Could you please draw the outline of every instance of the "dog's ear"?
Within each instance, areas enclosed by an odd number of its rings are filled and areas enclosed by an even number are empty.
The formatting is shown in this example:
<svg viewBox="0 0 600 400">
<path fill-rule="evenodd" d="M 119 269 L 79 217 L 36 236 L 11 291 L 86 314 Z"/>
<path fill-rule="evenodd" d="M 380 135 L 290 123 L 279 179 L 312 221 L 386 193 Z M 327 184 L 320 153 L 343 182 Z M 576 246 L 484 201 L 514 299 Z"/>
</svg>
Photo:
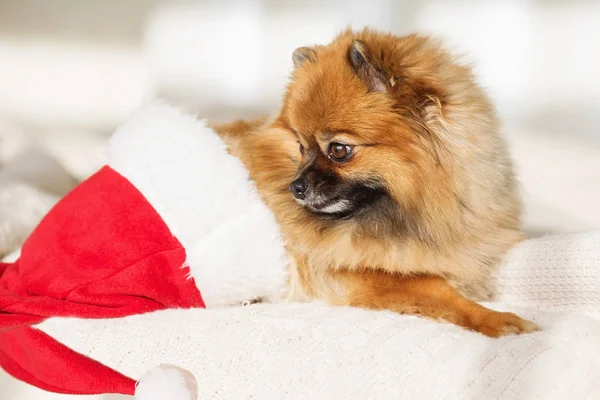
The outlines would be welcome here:
<svg viewBox="0 0 600 400">
<path fill-rule="evenodd" d="M 373 65 L 368 47 L 363 41 L 357 39 L 353 40 L 348 53 L 349 60 L 352 67 L 355 72 L 368 86 L 370 92 L 386 92 L 391 86 L 391 81 L 387 80 L 383 71 Z"/>
<path fill-rule="evenodd" d="M 311 62 L 315 62 L 316 58 L 316 52 L 314 48 L 310 47 L 298 47 L 293 53 L 292 58 L 295 68 L 299 67 L 303 63 L 307 61 Z"/>
</svg>

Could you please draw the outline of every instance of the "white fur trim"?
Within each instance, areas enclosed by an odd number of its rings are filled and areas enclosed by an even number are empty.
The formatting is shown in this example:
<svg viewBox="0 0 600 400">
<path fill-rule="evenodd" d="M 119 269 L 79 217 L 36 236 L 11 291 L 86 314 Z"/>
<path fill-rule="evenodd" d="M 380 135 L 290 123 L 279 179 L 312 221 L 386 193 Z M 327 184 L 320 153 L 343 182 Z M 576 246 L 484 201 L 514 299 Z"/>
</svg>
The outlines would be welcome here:
<svg viewBox="0 0 600 400">
<path fill-rule="evenodd" d="M 174 366 L 166 365 L 162 365 L 149 371 L 141 378 L 136 387 L 135 396 L 135 400 L 197 400 L 197 384 L 195 378 L 190 372 Z"/>
<path fill-rule="evenodd" d="M 114 134 L 109 147 L 109 165 L 128 179 L 138 188 L 157 211 L 187 251 L 187 263 L 208 307 L 238 304 L 247 299 L 260 298 L 276 300 L 283 294 L 287 281 L 287 263 L 281 236 L 273 215 L 260 199 L 242 162 L 227 153 L 225 144 L 204 122 L 165 104 L 152 104 L 140 111 Z"/>
</svg>

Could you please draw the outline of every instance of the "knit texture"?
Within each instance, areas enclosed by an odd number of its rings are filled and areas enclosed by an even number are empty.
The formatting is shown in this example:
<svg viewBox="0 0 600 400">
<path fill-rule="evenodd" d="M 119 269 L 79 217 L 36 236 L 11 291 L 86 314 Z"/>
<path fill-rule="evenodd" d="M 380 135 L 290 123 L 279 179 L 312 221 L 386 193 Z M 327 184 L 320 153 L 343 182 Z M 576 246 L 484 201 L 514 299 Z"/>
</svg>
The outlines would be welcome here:
<svg viewBox="0 0 600 400">
<path fill-rule="evenodd" d="M 212 310 L 170 310 L 112 320 L 49 319 L 38 327 L 72 348 L 132 377 L 139 377 L 153 366 L 165 363 L 188 369 L 196 376 L 200 399 L 415 399 L 597 399 L 600 392 L 600 262 L 600 235 L 595 233 L 542 238 L 525 242 L 511 252 L 498 277 L 502 292 L 500 302 L 487 304 L 496 309 L 514 311 L 538 323 L 543 331 L 533 334 L 493 339 L 450 325 L 407 316 L 320 304 L 264 304 Z"/>
<path fill-rule="evenodd" d="M 525 241 L 510 252 L 499 272 L 498 283 L 500 295 L 497 300 L 507 304 L 518 305 L 548 311 L 580 313 L 600 319 L 600 232 L 593 233 L 550 236 Z"/>
</svg>

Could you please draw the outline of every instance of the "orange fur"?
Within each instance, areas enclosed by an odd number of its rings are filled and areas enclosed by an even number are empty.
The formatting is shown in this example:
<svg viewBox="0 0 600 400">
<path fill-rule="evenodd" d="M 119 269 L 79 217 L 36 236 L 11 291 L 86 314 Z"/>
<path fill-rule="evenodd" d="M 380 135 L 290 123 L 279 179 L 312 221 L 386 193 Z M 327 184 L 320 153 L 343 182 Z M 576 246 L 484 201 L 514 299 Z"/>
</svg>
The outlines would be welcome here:
<svg viewBox="0 0 600 400">
<path fill-rule="evenodd" d="M 335 304 L 344 304 L 416 314 L 435 319 L 442 319 L 491 336 L 536 330 L 535 325 L 512 314 L 491 311 L 466 298 L 489 299 L 493 292 L 490 282 L 495 268 L 506 251 L 523 237 L 520 231 L 520 201 L 506 144 L 499 134 L 494 110 L 484 92 L 477 86 L 469 69 L 459 64 L 435 42 L 425 37 L 414 36 L 399 37 L 366 30 L 360 32 L 345 31 L 329 45 L 298 49 L 294 54 L 295 69 L 280 114 L 271 121 L 238 122 L 214 127 L 229 144 L 230 151 L 244 162 L 267 205 L 273 210 L 282 229 L 291 259 L 289 297 L 295 300 L 323 299 Z M 310 164 L 342 182 L 376 182 L 385 194 L 384 199 L 363 213 L 351 218 L 322 218 L 296 202 L 289 189 L 290 182 Z M 332 162 L 324 155 L 331 142 L 350 144 L 354 147 L 351 160 L 341 163 Z M 312 158 L 300 154 L 298 143 L 311 150 Z"/>
</svg>

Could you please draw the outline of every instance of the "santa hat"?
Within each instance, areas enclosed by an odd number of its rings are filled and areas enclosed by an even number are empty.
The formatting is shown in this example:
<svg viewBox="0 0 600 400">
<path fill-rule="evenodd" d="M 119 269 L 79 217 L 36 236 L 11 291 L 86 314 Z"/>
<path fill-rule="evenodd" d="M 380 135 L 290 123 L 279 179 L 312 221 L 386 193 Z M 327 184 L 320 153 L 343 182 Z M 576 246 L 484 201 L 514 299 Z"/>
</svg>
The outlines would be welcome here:
<svg viewBox="0 0 600 400">
<path fill-rule="evenodd" d="M 285 255 L 279 232 L 271 213 L 261 201 L 240 161 L 228 154 L 223 142 L 205 123 L 164 104 L 153 104 L 143 109 L 115 133 L 110 144 L 107 165 L 66 195 L 46 216 L 23 245 L 20 257 L 15 263 L 0 264 L 0 366 L 15 377 L 45 390 L 70 394 L 135 393 L 139 399 L 165 398 L 186 400 L 193 397 L 194 378 L 175 367 L 163 367 L 152 371 L 139 382 L 78 353 L 36 328 L 36 324 L 53 317 L 116 318 L 164 309 L 234 305 L 257 298 L 275 300 L 283 294 L 287 278 Z M 170 392 L 161 397 L 157 385 Z"/>
</svg>

